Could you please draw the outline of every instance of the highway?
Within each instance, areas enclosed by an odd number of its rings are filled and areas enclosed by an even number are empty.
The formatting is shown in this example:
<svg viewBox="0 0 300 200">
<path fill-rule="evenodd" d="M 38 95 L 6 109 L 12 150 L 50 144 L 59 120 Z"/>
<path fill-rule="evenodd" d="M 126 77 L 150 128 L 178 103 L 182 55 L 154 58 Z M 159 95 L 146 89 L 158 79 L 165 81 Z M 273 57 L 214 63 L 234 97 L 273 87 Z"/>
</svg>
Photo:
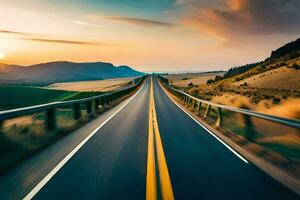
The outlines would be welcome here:
<svg viewBox="0 0 300 200">
<path fill-rule="evenodd" d="M 159 84 L 157 79 L 153 76 L 146 79 L 144 84 L 137 93 L 121 105 L 109 113 L 105 119 L 95 119 L 97 126 L 92 126 L 76 145 L 71 148 L 64 144 L 59 147 L 68 149 L 54 164 L 48 165 L 50 169 L 42 170 L 38 167 L 32 168 L 32 173 L 39 174 L 30 185 L 25 187 L 17 184 L 14 188 L 12 181 L 18 182 L 20 178 L 33 181 L 26 176 L 27 172 L 22 174 L 19 168 L 18 173 L 13 170 L 5 177 L 0 179 L 0 199 L 12 197 L 9 193 L 16 193 L 18 198 L 33 199 L 164 199 L 293 199 L 299 199 L 299 197 L 267 175 L 209 132 L 176 105 L 166 94 Z M 1 184 L 4 180 L 12 185 L 4 190 Z M 41 159 L 35 162 L 47 168 Z"/>
</svg>

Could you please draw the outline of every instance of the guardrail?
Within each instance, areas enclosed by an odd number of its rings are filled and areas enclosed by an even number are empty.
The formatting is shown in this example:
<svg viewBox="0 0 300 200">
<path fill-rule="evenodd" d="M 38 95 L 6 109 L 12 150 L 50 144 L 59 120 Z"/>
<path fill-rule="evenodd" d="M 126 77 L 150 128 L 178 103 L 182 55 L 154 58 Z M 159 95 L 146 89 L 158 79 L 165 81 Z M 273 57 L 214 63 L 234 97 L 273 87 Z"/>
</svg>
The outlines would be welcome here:
<svg viewBox="0 0 300 200">
<path fill-rule="evenodd" d="M 206 110 L 203 118 L 207 118 L 210 113 L 212 107 L 216 108 L 217 114 L 217 119 L 214 124 L 218 127 L 222 126 L 223 118 L 223 110 L 231 111 L 237 113 L 242 114 L 244 119 L 245 127 L 246 127 L 245 132 L 246 137 L 249 141 L 253 141 L 255 138 L 255 130 L 253 129 L 253 125 L 251 117 L 261 118 L 262 119 L 282 124 L 291 127 L 295 128 L 300 129 L 300 121 L 298 120 L 288 119 L 265 114 L 245 109 L 228 106 L 214 103 L 204 100 L 197 98 L 191 95 L 177 89 L 169 85 L 168 79 L 158 75 L 158 77 L 165 88 L 180 99 L 180 101 L 191 106 L 194 109 L 200 113 L 201 108 L 202 104 L 206 104 Z"/>
<path fill-rule="evenodd" d="M 26 115 L 46 111 L 46 117 L 45 119 L 46 123 L 46 129 L 50 131 L 55 129 L 56 125 L 55 110 L 62 107 L 73 106 L 74 114 L 74 119 L 77 120 L 81 118 L 81 110 L 80 105 L 85 103 L 86 107 L 87 114 L 92 114 L 93 111 L 98 110 L 100 105 L 104 106 L 124 95 L 129 93 L 136 89 L 142 83 L 145 78 L 145 76 L 134 79 L 132 82 L 132 86 L 108 93 L 104 94 L 76 100 L 63 101 L 59 102 L 55 102 L 39 105 L 33 106 L 14 109 L 2 111 L 0 111 L 0 132 L 5 120 L 7 120 Z"/>
</svg>

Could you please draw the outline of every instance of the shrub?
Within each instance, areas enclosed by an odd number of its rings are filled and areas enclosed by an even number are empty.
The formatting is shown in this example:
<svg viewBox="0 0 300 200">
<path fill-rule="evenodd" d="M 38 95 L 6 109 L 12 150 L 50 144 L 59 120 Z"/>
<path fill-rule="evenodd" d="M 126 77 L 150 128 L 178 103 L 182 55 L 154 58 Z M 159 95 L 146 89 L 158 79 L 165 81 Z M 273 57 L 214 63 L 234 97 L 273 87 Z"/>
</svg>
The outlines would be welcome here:
<svg viewBox="0 0 300 200">
<path fill-rule="evenodd" d="M 274 104 L 279 104 L 281 100 L 279 99 L 281 98 L 274 97 L 276 98 L 272 98 L 274 99 L 272 100 Z"/>
<path fill-rule="evenodd" d="M 237 77 L 236 76 L 235 81 L 239 81 L 243 79 L 241 77 Z"/>
<path fill-rule="evenodd" d="M 215 81 L 212 79 L 208 79 L 206 83 L 209 84 L 213 83 Z"/>
<path fill-rule="evenodd" d="M 300 65 L 299 65 L 296 63 L 295 62 L 292 66 L 292 68 L 297 70 L 300 69 Z"/>
</svg>

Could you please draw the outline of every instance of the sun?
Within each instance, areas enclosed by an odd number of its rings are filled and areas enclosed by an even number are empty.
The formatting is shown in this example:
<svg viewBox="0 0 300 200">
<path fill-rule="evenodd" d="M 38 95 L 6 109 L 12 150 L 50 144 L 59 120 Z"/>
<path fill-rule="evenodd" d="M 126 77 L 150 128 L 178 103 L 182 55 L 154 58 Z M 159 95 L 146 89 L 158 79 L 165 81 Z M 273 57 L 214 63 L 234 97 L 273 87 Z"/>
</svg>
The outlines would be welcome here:
<svg viewBox="0 0 300 200">
<path fill-rule="evenodd" d="M 5 54 L 1 52 L 0 53 L 0 60 L 1 60 L 5 58 Z"/>
</svg>

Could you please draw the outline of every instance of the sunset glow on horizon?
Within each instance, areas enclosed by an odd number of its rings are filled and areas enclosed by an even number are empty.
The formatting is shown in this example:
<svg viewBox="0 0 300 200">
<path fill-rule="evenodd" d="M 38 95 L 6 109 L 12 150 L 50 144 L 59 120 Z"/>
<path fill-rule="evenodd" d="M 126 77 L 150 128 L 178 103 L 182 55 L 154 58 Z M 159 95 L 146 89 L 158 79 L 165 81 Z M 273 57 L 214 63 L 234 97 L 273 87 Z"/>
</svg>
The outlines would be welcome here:
<svg viewBox="0 0 300 200">
<path fill-rule="evenodd" d="M 280 0 L 214 0 L 210 1 L 184 0 L 166 0 L 159 3 L 154 0 L 119 0 L 115 1 L 105 0 L 78 0 L 62 2 L 58 0 L 29 0 L 25 2 L 21 0 L 13 0 L 0 3 L 1 20 L 0 25 L 0 61 L 11 64 L 29 65 L 43 62 L 63 60 L 79 62 L 96 61 L 110 62 L 116 65 L 127 65 L 142 71 L 202 71 L 226 69 L 233 66 L 259 61 L 264 59 L 270 55 L 271 51 L 290 41 L 294 40 L 299 37 L 300 29 L 300 2 L 295 0 L 284 1 Z"/>
<path fill-rule="evenodd" d="M 5 58 L 5 54 L 1 52 L 0 53 L 0 60 L 1 60 Z"/>
</svg>

